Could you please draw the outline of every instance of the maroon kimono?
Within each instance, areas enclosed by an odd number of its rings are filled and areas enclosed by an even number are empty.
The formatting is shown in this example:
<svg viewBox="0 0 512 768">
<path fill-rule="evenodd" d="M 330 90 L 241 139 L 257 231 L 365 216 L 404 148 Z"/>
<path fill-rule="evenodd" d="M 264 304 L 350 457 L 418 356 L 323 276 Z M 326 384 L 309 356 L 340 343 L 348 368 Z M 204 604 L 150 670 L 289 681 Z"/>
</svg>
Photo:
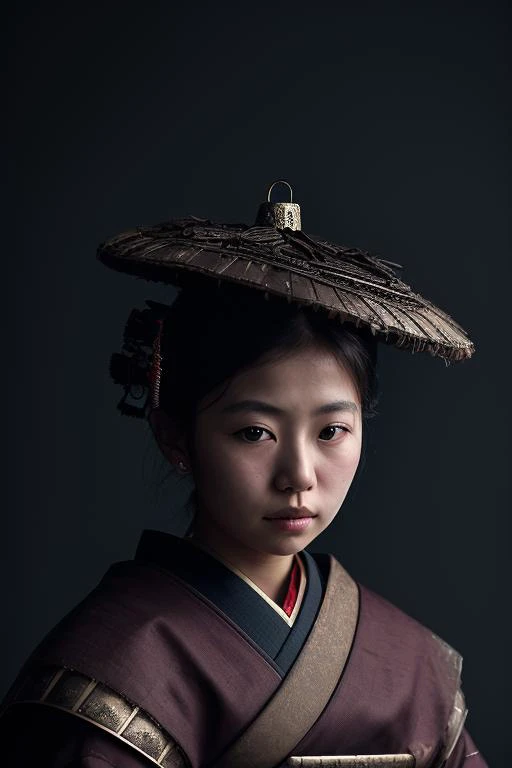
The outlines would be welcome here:
<svg viewBox="0 0 512 768">
<path fill-rule="evenodd" d="M 307 588 L 296 620 L 291 627 L 256 591 L 224 565 L 186 541 L 155 531 L 144 531 L 134 560 L 113 564 L 97 587 L 54 628 L 29 658 L 4 701 L 0 722 L 11 765 L 44 768 L 131 768 L 154 765 L 184 768 L 271 768 L 298 763 L 295 758 L 321 756 L 374 756 L 348 758 L 343 765 L 407 768 L 485 768 L 486 764 L 463 727 L 466 711 L 460 687 L 460 656 L 431 632 L 371 591 L 355 583 L 332 556 L 301 554 L 307 574 Z"/>
</svg>

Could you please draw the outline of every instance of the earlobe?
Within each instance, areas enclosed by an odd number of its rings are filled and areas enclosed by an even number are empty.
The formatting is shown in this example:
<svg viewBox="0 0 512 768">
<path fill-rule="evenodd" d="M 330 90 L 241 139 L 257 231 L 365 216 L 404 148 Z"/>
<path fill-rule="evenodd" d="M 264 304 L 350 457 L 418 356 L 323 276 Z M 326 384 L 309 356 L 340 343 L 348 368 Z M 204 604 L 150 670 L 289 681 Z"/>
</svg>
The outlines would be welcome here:
<svg viewBox="0 0 512 768">
<path fill-rule="evenodd" d="M 163 455 L 171 465 L 177 467 L 180 472 L 184 474 L 190 472 L 190 461 L 182 439 L 173 421 L 165 412 L 160 409 L 153 409 L 149 415 L 148 419 L 157 443 Z"/>
</svg>

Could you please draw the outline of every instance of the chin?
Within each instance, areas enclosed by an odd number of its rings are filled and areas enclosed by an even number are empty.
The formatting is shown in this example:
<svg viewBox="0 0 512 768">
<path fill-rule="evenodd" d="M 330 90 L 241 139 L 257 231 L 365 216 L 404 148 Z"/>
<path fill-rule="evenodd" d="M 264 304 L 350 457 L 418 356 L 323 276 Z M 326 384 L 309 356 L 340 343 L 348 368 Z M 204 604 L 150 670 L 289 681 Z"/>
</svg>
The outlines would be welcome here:
<svg viewBox="0 0 512 768">
<path fill-rule="evenodd" d="M 263 544 L 259 549 L 267 554 L 279 556 L 288 556 L 293 555 L 301 551 L 309 544 L 312 539 L 311 537 L 295 536 L 296 537 L 291 537 L 287 540 L 269 542 L 265 545 Z"/>
</svg>

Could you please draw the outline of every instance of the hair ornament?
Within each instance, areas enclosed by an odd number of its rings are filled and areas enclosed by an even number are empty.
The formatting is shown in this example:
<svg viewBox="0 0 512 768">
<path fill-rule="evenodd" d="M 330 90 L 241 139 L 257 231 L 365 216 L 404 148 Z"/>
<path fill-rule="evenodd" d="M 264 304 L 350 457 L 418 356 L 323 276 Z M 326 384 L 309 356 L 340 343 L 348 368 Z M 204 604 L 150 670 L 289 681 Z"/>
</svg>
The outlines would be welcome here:
<svg viewBox="0 0 512 768">
<path fill-rule="evenodd" d="M 152 359 L 148 375 L 151 391 L 151 406 L 153 410 L 159 408 L 160 399 L 161 367 L 162 356 L 161 355 L 161 340 L 163 328 L 163 319 L 157 319 L 158 331 L 153 344 L 153 350 Z"/>
<path fill-rule="evenodd" d="M 112 354 L 109 368 L 112 379 L 124 388 L 124 394 L 117 406 L 121 413 L 139 418 L 146 418 L 149 410 L 159 407 L 159 395 L 161 376 L 161 358 L 160 348 L 163 320 L 168 309 L 168 305 L 146 300 L 147 308 L 142 310 L 132 309 L 124 330 L 122 352 Z"/>
</svg>

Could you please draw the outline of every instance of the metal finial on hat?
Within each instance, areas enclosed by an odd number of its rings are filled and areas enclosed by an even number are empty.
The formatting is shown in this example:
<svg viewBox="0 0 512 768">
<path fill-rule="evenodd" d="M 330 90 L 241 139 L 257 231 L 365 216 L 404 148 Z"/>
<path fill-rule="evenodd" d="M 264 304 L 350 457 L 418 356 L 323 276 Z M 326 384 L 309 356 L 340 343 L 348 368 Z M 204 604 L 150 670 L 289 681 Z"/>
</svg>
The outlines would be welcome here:
<svg viewBox="0 0 512 768">
<path fill-rule="evenodd" d="M 267 201 L 261 204 L 259 208 L 255 224 L 261 226 L 272 226 L 278 229 L 283 229 L 288 228 L 292 230 L 301 230 L 301 220 L 300 207 L 297 203 L 293 203 L 293 191 L 291 186 L 286 180 L 276 180 L 270 186 L 268 190 Z M 274 186 L 278 184 L 284 184 L 289 188 L 290 194 L 290 202 L 271 202 L 271 194 Z"/>
</svg>

